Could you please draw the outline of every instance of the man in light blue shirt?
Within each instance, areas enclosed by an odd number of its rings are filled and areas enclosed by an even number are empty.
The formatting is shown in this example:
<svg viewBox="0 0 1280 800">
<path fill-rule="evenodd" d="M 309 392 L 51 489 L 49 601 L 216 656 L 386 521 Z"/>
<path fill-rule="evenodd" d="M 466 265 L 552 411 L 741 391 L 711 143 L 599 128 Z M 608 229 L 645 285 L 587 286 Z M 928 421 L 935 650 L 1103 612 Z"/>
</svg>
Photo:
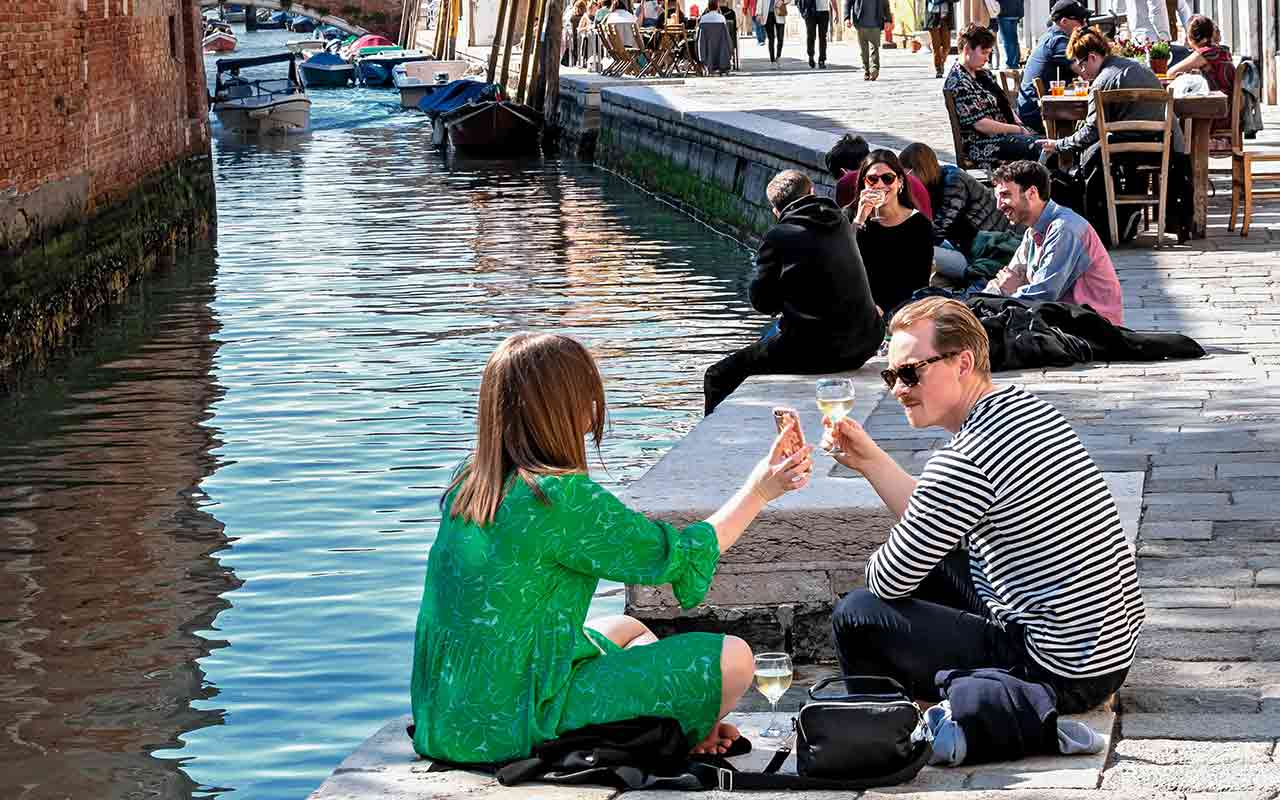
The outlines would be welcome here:
<svg viewBox="0 0 1280 800">
<path fill-rule="evenodd" d="M 998 208 L 1015 224 L 1027 226 L 1022 242 L 1009 264 L 988 283 L 983 291 L 1029 301 L 1055 301 L 1088 306 L 1115 325 L 1123 325 L 1123 298 L 1118 279 L 1106 248 L 1088 221 L 1073 211 L 1049 199 L 1050 178 L 1046 168 L 1033 161 L 1017 161 L 994 170 L 993 179 Z"/>
</svg>

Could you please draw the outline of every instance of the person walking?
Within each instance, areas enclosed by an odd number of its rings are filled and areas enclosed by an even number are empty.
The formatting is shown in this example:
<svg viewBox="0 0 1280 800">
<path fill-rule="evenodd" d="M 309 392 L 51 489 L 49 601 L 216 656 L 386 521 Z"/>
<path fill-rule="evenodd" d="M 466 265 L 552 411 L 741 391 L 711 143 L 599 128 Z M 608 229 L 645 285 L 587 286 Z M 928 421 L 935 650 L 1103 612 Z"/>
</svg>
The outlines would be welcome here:
<svg viewBox="0 0 1280 800">
<path fill-rule="evenodd" d="M 943 70 L 951 45 L 951 35 L 955 27 L 955 0 L 927 0 L 927 10 L 924 27 L 929 31 L 936 79 L 943 79 Z"/>
<path fill-rule="evenodd" d="M 880 68 L 880 42 L 884 29 L 893 19 L 888 0 L 845 0 L 844 11 L 846 27 L 851 28 L 856 27 L 864 73 L 864 80 L 877 80 Z"/>
<path fill-rule="evenodd" d="M 1010 69 L 1018 69 L 1021 64 L 1021 56 L 1018 35 L 1018 27 L 1025 13 L 1024 0 L 999 0 L 1000 12 L 995 21 L 997 25 L 1005 58 L 1005 68 Z"/>
<path fill-rule="evenodd" d="M 827 57 L 827 40 L 830 21 L 830 9 L 829 0 L 797 0 L 797 8 L 800 12 L 805 23 L 807 50 L 809 67 L 825 69 Z M 818 58 L 815 65 L 815 39 L 816 37 Z"/>
<path fill-rule="evenodd" d="M 764 28 L 768 43 L 770 61 L 774 69 L 780 69 L 780 60 L 785 34 L 785 28 L 788 0 L 758 0 L 758 18 Z"/>
</svg>

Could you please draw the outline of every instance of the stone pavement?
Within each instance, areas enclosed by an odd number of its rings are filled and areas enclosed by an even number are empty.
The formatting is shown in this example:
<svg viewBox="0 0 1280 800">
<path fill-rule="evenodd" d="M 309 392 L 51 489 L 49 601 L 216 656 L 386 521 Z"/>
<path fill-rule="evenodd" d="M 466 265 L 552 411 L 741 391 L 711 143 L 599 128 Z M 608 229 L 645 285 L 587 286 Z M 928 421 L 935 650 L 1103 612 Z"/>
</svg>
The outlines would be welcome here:
<svg viewBox="0 0 1280 800">
<path fill-rule="evenodd" d="M 1217 174 L 1207 239 L 1153 250 L 1149 234 L 1111 253 L 1125 293 L 1126 324 L 1134 329 L 1185 332 L 1210 351 L 1204 360 L 1145 364 L 1102 364 L 998 374 L 998 383 L 1016 382 L 1054 403 L 1071 420 L 1104 471 L 1142 475 L 1136 546 L 1148 613 L 1137 660 L 1121 693 L 1110 755 L 1104 765 L 1058 778 L 1027 763 L 1017 779 L 982 777 L 975 771 L 929 770 L 909 786 L 863 793 L 865 800 L 912 797 L 934 800 L 1280 800 L 1280 437 L 1280 202 L 1260 204 L 1248 239 L 1225 232 L 1228 187 Z M 691 81 L 661 87 L 667 95 L 716 100 L 722 107 L 830 131 L 858 130 L 875 145 L 927 140 L 946 159 L 951 140 L 926 52 L 886 51 L 880 81 L 870 84 L 845 71 L 810 72 L 806 65 L 782 73 Z M 612 798 L 611 790 L 528 787 L 505 791 L 486 778 L 427 772 L 407 757 L 401 723 L 392 722 L 340 767 L 313 798 L 487 797 Z M 880 394 L 864 413 L 869 431 L 915 471 L 944 437 L 936 431 L 912 431 L 893 398 Z M 1280 137 L 1280 109 L 1266 106 L 1267 138 Z M 803 794 L 816 800 L 858 796 L 844 792 Z M 758 700 L 747 698 L 741 710 L 759 710 Z M 800 692 L 793 688 L 785 705 L 798 704 Z M 721 800 L 716 792 L 687 795 Z"/>
</svg>

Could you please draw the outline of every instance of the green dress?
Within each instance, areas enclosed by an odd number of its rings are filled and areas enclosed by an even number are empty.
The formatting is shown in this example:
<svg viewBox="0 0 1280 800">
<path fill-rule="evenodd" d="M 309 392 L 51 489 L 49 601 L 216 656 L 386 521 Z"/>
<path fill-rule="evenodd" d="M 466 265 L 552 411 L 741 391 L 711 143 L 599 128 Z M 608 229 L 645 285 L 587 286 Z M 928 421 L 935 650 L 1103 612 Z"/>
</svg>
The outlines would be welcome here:
<svg viewBox="0 0 1280 800">
<path fill-rule="evenodd" d="M 542 477 L 538 483 L 550 503 L 543 503 L 521 479 L 513 480 L 492 524 L 480 527 L 449 516 L 448 503 L 430 554 L 416 633 L 411 688 L 415 750 L 424 757 L 463 763 L 485 763 L 525 757 L 534 745 L 586 725 L 650 715 L 679 719 L 691 742 L 701 741 L 717 721 L 721 691 L 721 634 L 679 634 L 652 644 L 623 649 L 583 624 L 600 577 L 633 584 L 671 584 L 681 607 L 693 607 L 706 595 L 720 552 L 713 527 L 704 521 L 679 529 L 634 512 L 584 474 Z"/>
</svg>

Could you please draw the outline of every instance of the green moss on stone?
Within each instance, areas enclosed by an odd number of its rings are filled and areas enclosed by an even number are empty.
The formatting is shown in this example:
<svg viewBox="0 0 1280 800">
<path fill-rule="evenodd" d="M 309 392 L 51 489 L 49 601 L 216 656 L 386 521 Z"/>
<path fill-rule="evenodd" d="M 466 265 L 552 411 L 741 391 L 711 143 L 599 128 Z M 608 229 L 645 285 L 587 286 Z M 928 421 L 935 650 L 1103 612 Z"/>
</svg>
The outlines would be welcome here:
<svg viewBox="0 0 1280 800">
<path fill-rule="evenodd" d="M 744 201 L 739 197 L 662 155 L 636 147 L 618 149 L 614 145 L 616 140 L 610 128 L 601 128 L 596 150 L 602 154 L 605 164 L 639 183 L 647 189 L 674 201 L 683 208 L 707 219 L 730 226 L 743 238 L 762 233 L 743 212 Z"/>
<path fill-rule="evenodd" d="M 212 166 L 208 156 L 198 156 L 174 165 L 150 177 L 121 200 L 86 219 L 66 221 L 55 230 L 48 230 L 0 264 L 0 366 L 17 362 L 57 342 L 96 309 L 118 297 L 132 283 L 157 268 L 168 265 L 179 249 L 194 240 L 207 238 L 214 225 L 215 211 Z"/>
</svg>

